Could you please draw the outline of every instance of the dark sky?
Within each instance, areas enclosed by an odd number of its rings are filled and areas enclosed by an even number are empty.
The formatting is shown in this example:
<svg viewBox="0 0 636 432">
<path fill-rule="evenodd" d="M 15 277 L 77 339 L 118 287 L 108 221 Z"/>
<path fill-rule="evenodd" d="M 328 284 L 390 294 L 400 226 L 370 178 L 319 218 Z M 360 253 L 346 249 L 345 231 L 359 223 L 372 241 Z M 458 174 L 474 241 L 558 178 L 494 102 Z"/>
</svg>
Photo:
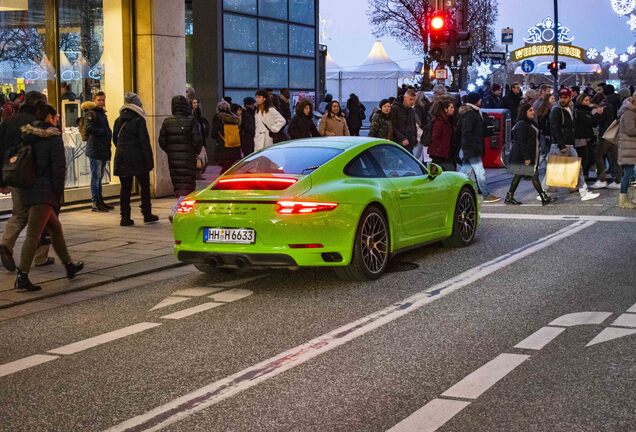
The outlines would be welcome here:
<svg viewBox="0 0 636 432">
<path fill-rule="evenodd" d="M 628 17 L 620 17 L 612 11 L 609 0 L 560 0 L 560 23 L 571 30 L 575 45 L 587 48 L 593 47 L 602 52 L 606 46 L 615 48 L 618 54 L 625 52 L 627 46 L 633 44 L 636 40 L 627 23 Z M 357 66 L 365 59 L 375 39 L 371 33 L 371 29 L 366 16 L 368 0 L 320 0 L 320 10 L 321 16 L 332 22 L 327 31 L 331 39 L 328 43 L 330 53 L 342 67 Z M 515 31 L 515 42 L 511 49 L 524 45 L 522 38 L 527 35 L 527 29 L 552 14 L 553 0 L 500 0 L 500 14 L 496 29 L 498 36 L 503 27 L 512 27 Z M 390 39 L 384 37 L 383 41 L 388 54 L 405 68 L 411 69 L 418 59 Z"/>
</svg>

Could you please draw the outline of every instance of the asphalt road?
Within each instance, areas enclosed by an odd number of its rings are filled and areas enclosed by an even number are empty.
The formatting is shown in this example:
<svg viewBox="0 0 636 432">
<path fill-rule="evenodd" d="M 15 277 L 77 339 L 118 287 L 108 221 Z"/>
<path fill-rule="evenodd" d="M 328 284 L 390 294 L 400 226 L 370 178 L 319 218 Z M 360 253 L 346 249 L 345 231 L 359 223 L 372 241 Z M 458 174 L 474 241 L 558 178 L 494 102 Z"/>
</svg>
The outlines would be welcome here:
<svg viewBox="0 0 636 432">
<path fill-rule="evenodd" d="M 474 245 L 463 249 L 448 249 L 436 244 L 397 257 L 391 273 L 372 283 L 343 283 L 327 271 L 308 270 L 220 275 L 187 274 L 126 291 L 0 323 L 0 431 L 89 431 L 120 430 L 212 431 L 412 431 L 636 431 L 636 222 L 636 213 L 617 210 L 606 200 L 586 207 L 567 193 L 560 205 L 550 208 L 489 206 Z M 598 335 L 623 336 L 587 346 Z M 181 302 L 150 310 L 171 296 Z M 558 317 L 579 312 L 597 312 L 558 321 Z M 122 330 L 107 341 L 90 339 Z M 527 187 L 521 196 L 528 202 L 534 197 Z M 558 215 L 601 216 L 579 220 Z M 27 361 L 46 361 L 27 368 Z M 173 315 L 185 310 L 193 313 L 188 316 Z"/>
</svg>

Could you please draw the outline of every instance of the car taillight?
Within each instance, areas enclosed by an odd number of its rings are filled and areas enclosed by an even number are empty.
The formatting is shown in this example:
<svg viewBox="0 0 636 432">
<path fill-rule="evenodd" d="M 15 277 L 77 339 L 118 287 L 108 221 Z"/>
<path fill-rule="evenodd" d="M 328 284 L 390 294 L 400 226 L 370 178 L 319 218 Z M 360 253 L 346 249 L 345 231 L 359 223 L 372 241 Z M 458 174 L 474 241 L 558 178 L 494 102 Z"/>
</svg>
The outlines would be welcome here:
<svg viewBox="0 0 636 432">
<path fill-rule="evenodd" d="M 333 210 L 339 205 L 336 203 L 314 202 L 290 201 L 278 201 L 276 204 L 276 212 L 280 214 L 290 215 L 297 214 L 308 214 Z"/>
<path fill-rule="evenodd" d="M 181 201 L 177 209 L 177 213 L 182 214 L 187 214 L 191 212 L 196 202 L 195 200 L 184 200 L 182 201 Z"/>
<path fill-rule="evenodd" d="M 216 190 L 284 190 L 296 183 L 299 180 L 295 178 L 267 177 L 242 177 L 238 178 L 223 178 L 218 180 L 213 189 Z"/>
</svg>

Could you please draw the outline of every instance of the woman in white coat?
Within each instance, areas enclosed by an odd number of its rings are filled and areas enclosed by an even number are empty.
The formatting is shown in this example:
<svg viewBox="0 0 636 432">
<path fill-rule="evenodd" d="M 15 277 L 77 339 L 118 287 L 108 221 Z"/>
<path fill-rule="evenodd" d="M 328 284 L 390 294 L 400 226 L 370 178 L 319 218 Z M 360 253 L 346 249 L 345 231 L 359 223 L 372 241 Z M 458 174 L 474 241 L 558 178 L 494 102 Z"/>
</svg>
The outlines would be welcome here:
<svg viewBox="0 0 636 432">
<path fill-rule="evenodd" d="M 286 121 L 282 115 L 272 106 L 267 91 L 263 90 L 258 90 L 255 97 L 256 101 L 255 128 L 254 151 L 258 151 L 273 145 L 273 139 L 270 135 L 270 132 L 275 133 L 279 132 L 285 127 Z"/>
</svg>

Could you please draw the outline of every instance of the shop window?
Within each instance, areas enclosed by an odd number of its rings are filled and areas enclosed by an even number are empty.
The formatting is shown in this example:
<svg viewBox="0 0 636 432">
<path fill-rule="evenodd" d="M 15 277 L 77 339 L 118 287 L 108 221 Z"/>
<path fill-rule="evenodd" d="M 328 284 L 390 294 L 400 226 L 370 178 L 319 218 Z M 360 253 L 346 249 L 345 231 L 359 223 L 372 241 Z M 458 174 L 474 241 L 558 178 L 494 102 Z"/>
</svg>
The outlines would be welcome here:
<svg viewBox="0 0 636 432">
<path fill-rule="evenodd" d="M 226 52 L 224 55 L 224 81 L 226 87 L 245 87 L 252 88 L 257 87 L 258 82 L 257 71 L 257 55 Z"/>
<path fill-rule="evenodd" d="M 261 52 L 277 54 L 288 54 L 288 25 L 271 21 L 263 20 L 259 20 L 259 51 Z"/>
<path fill-rule="evenodd" d="M 273 18 L 283 20 L 287 20 L 288 17 L 287 14 L 288 7 L 287 0 L 259 0 L 259 8 L 258 10 L 259 16 Z"/>
<path fill-rule="evenodd" d="M 233 11 L 247 14 L 256 15 L 257 10 L 256 5 L 256 0 L 223 0 L 223 6 L 225 10 L 229 11 Z"/>
<path fill-rule="evenodd" d="M 315 36 L 314 29 L 302 26 L 290 25 L 290 54 L 294 55 L 310 57 L 314 57 L 315 53 Z"/>
<path fill-rule="evenodd" d="M 260 56 L 259 59 L 259 87 L 264 88 L 270 87 L 273 88 L 283 88 L 288 86 L 288 59 L 284 57 Z"/>
<path fill-rule="evenodd" d="M 257 38 L 256 19 L 229 14 L 225 14 L 223 19 L 224 25 L 223 31 L 224 39 L 224 45 L 226 49 L 232 49 L 248 51 L 256 51 L 257 47 Z"/>
<path fill-rule="evenodd" d="M 224 95 L 232 98 L 232 103 L 243 105 L 243 101 L 246 97 L 250 97 L 255 98 L 255 93 L 257 89 L 255 87 L 254 89 L 244 90 L 245 89 L 237 90 L 225 90 Z"/>
<path fill-rule="evenodd" d="M 311 89 L 315 87 L 315 61 L 313 60 L 298 59 L 292 58 L 290 61 L 290 81 L 289 86 L 293 89 Z"/>
<path fill-rule="evenodd" d="M 314 0 L 289 0 L 289 21 L 305 24 L 314 25 L 315 21 L 315 17 Z"/>
</svg>

